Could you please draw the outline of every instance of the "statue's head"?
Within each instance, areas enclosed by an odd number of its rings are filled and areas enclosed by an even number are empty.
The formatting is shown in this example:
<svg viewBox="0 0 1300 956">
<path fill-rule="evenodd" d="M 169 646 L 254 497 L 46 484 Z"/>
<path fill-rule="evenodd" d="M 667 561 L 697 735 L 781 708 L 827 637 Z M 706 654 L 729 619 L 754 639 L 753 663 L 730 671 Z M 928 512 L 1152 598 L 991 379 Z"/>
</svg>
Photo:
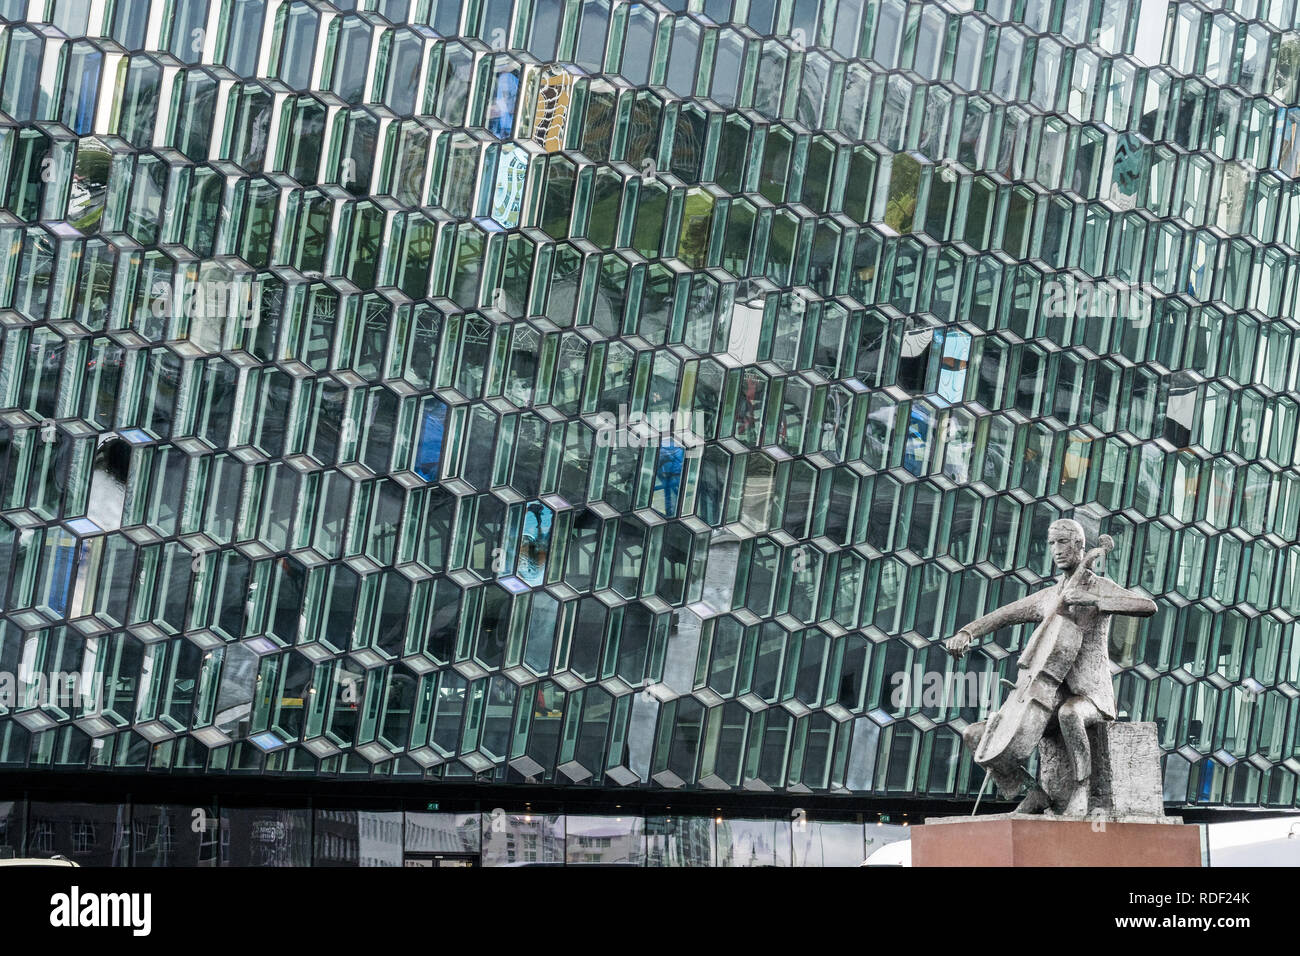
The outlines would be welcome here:
<svg viewBox="0 0 1300 956">
<path fill-rule="evenodd" d="M 1055 567 L 1068 573 L 1075 569 L 1083 558 L 1085 546 L 1085 533 L 1081 524 L 1073 519 L 1058 519 L 1051 524 L 1048 531 L 1048 542 Z"/>
</svg>

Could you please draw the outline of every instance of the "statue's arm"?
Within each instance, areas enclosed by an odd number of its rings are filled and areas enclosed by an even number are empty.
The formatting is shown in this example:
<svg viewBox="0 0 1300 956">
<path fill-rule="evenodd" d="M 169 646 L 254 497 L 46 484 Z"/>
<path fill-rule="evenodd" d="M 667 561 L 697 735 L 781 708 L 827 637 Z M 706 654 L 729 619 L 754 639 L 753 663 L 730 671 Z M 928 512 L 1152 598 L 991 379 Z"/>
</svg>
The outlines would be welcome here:
<svg viewBox="0 0 1300 956">
<path fill-rule="evenodd" d="M 1004 627 L 1025 623 L 1035 623 L 1041 621 L 1043 616 L 1041 592 L 1032 594 L 999 608 L 981 617 L 962 628 L 958 633 L 965 632 L 974 640 Z"/>
<path fill-rule="evenodd" d="M 1098 612 L 1143 617 L 1153 616 L 1156 612 L 1158 607 L 1153 600 L 1135 591 L 1127 589 L 1108 579 L 1094 576 L 1084 592 L 1096 598 L 1096 605 Z"/>
</svg>

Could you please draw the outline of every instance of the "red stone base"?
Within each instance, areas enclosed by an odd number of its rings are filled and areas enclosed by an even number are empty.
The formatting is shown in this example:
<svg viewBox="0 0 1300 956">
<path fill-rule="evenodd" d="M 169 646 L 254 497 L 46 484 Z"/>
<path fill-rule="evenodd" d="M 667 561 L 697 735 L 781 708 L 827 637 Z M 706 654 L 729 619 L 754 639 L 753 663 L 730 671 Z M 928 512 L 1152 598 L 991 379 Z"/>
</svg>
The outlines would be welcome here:
<svg viewBox="0 0 1300 956">
<path fill-rule="evenodd" d="M 1199 867 L 1201 863 L 1200 828 L 1179 823 L 1100 822 L 1050 819 L 1016 815 L 997 815 L 985 817 L 949 818 L 911 828 L 912 865 L 918 867 L 1018 866 L 1133 867 Z"/>
</svg>

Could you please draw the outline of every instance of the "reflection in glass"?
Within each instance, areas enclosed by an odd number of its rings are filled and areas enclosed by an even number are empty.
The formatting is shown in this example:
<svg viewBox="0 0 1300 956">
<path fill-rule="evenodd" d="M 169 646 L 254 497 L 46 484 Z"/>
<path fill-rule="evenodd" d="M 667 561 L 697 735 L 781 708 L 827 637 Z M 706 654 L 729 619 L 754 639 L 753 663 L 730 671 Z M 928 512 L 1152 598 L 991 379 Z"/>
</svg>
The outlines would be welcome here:
<svg viewBox="0 0 1300 956">
<path fill-rule="evenodd" d="M 791 835 L 791 822 L 787 820 L 750 820 L 724 819 L 717 824 L 718 865 L 724 867 L 753 867 L 790 866 L 792 850 Z"/>
<path fill-rule="evenodd" d="M 221 812 L 221 866 L 236 866 L 296 867 L 310 865 L 312 854 L 312 826 L 311 811 L 303 809 L 223 808 Z"/>
<path fill-rule="evenodd" d="M 482 837 L 480 813 L 469 813 L 407 812 L 405 816 L 404 850 L 408 853 L 479 853 Z"/>
<path fill-rule="evenodd" d="M 217 865 L 218 851 L 219 818 L 215 808 L 209 805 L 161 804 L 135 804 L 132 812 L 133 866 L 180 867 L 213 867 Z"/>
<path fill-rule="evenodd" d="M 587 816 L 568 815 L 566 819 L 565 861 L 569 865 L 644 865 L 645 843 L 644 821 L 641 817 Z"/>
<path fill-rule="evenodd" d="M 397 867 L 402 865 L 403 841 L 403 815 L 399 812 L 379 812 L 336 810 L 316 810 L 315 815 L 313 866 Z"/>
<path fill-rule="evenodd" d="M 707 867 L 715 865 L 714 820 L 706 817 L 681 817 L 647 816 L 644 825 L 647 846 L 646 865 L 656 867 Z"/>
<path fill-rule="evenodd" d="M 856 823 L 822 822 L 805 820 L 793 821 L 793 865 L 803 867 L 858 866 L 862 863 L 864 846 L 863 825 Z"/>
<path fill-rule="evenodd" d="M 558 815 L 509 814 L 495 809 L 491 814 L 484 813 L 482 819 L 482 862 L 484 866 L 503 866 L 516 867 L 546 865 L 563 865 L 565 858 L 565 817 Z"/>
<path fill-rule="evenodd" d="M 30 857 L 48 858 L 57 855 L 63 856 L 82 866 L 117 867 L 129 865 L 129 848 L 127 838 L 130 825 L 128 806 L 121 804 L 96 804 L 69 802 L 32 801 L 28 807 L 26 855 Z"/>
</svg>

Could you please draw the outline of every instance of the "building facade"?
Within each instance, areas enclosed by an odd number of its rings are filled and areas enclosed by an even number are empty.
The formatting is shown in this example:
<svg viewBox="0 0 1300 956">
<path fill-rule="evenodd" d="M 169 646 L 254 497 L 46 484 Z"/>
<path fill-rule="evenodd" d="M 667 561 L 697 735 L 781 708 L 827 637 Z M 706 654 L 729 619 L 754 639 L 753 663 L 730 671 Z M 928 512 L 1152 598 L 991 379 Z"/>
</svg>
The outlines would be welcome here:
<svg viewBox="0 0 1300 956">
<path fill-rule="evenodd" d="M 959 730 L 994 706 L 1027 632 L 1001 632 L 955 664 L 938 643 L 967 621 L 1051 581 L 1045 529 L 1060 516 L 1117 541 L 1106 573 L 1157 600 L 1153 619 L 1115 621 L 1110 641 L 1121 718 L 1157 723 L 1171 806 L 1295 808 L 1300 755 L 1299 324 L 1295 318 L 1300 244 L 1300 8 L 1289 0 L 512 0 L 0 0 L 0 791 L 33 847 L 54 831 L 27 790 L 65 772 L 99 780 L 203 778 L 214 794 L 281 778 L 479 792 L 478 822 L 351 819 L 360 810 L 283 808 L 267 820 L 217 806 L 206 854 L 266 852 L 277 859 L 388 859 L 473 829 L 483 856 L 515 863 L 603 857 L 798 855 L 798 819 L 772 839 L 738 826 L 747 808 L 838 797 L 854 810 L 971 802 L 984 779 L 960 750 Z M 530 787 L 543 794 L 712 793 L 727 812 L 668 847 L 671 815 L 565 817 L 492 831 L 492 813 L 521 810 Z M 122 800 L 100 830 L 164 833 L 158 806 Z"/>
</svg>

